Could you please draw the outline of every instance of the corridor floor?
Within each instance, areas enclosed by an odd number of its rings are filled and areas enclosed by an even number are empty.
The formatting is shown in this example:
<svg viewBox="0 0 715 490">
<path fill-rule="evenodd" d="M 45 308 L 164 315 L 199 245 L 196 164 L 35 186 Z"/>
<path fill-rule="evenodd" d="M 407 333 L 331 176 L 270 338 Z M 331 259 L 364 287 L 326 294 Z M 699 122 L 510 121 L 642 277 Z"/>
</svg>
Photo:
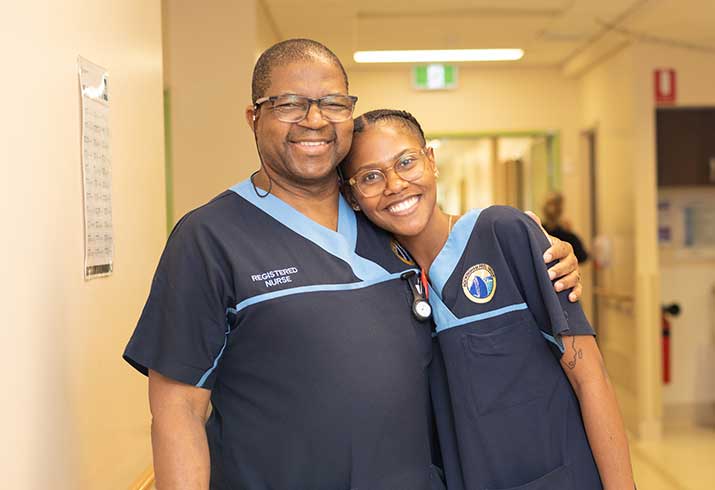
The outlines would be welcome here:
<svg viewBox="0 0 715 490">
<path fill-rule="evenodd" d="M 666 429 L 661 440 L 650 442 L 631 441 L 632 461 L 637 485 L 640 490 L 715 490 L 715 428 L 692 427 L 673 429 Z"/>
</svg>

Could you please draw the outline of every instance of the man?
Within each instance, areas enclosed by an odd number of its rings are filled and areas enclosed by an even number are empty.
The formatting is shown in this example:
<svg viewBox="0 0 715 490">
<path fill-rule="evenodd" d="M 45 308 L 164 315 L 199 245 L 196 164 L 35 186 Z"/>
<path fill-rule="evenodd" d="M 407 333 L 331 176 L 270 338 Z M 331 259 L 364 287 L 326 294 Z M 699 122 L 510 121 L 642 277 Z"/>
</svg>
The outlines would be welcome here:
<svg viewBox="0 0 715 490">
<path fill-rule="evenodd" d="M 271 47 L 258 59 L 253 76 L 253 104 L 245 113 L 255 135 L 262 166 L 251 178 L 183 217 L 171 234 L 156 273 L 147 303 L 124 358 L 148 376 L 157 489 L 337 490 L 426 490 L 442 486 L 431 465 L 431 428 L 426 368 L 431 358 L 431 328 L 410 309 L 419 297 L 414 265 L 391 238 L 352 210 L 339 193 L 336 167 L 350 148 L 354 99 L 348 96 L 348 79 L 338 58 L 322 44 L 307 40 L 289 40 Z M 555 272 L 567 288 L 576 284 L 575 259 L 559 265 Z M 551 247 L 555 258 L 567 256 L 568 246 Z M 212 416 L 204 422 L 210 400 Z"/>
</svg>

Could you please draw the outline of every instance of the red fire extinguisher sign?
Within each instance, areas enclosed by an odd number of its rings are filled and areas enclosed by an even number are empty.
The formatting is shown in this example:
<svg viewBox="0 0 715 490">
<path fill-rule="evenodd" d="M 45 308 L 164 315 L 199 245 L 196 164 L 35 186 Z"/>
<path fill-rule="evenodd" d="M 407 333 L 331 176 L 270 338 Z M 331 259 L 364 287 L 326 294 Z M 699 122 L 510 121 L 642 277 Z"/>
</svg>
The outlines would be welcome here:
<svg viewBox="0 0 715 490">
<path fill-rule="evenodd" d="M 676 101 L 677 88 L 676 79 L 676 73 L 674 69 L 654 69 L 654 96 L 656 104 L 674 104 Z"/>
</svg>

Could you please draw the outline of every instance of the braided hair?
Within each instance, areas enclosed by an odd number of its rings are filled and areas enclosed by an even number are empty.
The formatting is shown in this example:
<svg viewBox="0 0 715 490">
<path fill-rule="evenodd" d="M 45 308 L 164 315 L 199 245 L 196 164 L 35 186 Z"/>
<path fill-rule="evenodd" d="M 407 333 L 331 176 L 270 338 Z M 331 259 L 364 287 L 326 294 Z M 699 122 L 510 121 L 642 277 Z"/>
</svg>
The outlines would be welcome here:
<svg viewBox="0 0 715 490">
<path fill-rule="evenodd" d="M 354 121 L 354 134 L 362 132 L 379 122 L 383 121 L 388 122 L 394 122 L 400 124 L 417 136 L 422 146 L 425 146 L 426 142 L 425 136 L 420 124 L 413 115 L 406 111 L 391 109 L 379 109 L 367 112 L 357 117 Z"/>
</svg>

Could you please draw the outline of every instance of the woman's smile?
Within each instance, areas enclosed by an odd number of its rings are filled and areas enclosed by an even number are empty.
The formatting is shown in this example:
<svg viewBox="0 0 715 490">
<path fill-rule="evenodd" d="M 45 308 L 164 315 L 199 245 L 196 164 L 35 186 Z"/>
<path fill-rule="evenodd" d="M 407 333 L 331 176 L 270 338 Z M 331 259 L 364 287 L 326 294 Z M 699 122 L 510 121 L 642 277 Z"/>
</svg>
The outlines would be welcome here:
<svg viewBox="0 0 715 490">
<path fill-rule="evenodd" d="M 398 216 L 406 216 L 411 214 L 417 210 L 421 196 L 419 195 L 414 195 L 402 199 L 394 203 L 387 206 L 386 209 L 391 215 Z"/>
</svg>

